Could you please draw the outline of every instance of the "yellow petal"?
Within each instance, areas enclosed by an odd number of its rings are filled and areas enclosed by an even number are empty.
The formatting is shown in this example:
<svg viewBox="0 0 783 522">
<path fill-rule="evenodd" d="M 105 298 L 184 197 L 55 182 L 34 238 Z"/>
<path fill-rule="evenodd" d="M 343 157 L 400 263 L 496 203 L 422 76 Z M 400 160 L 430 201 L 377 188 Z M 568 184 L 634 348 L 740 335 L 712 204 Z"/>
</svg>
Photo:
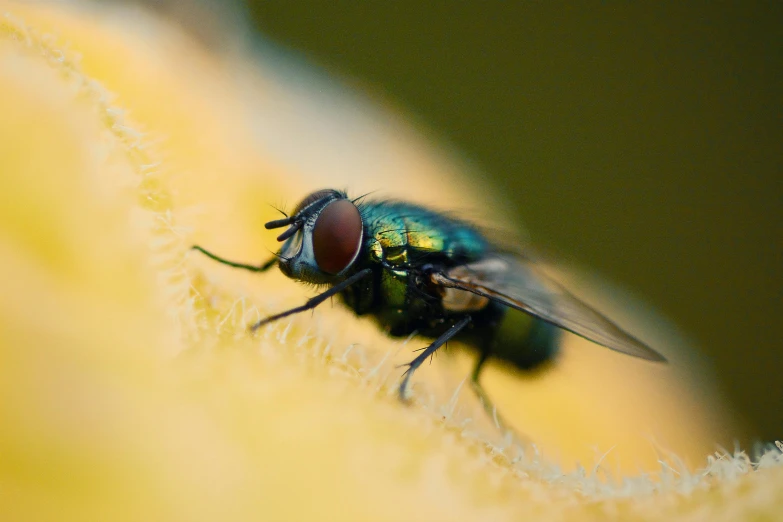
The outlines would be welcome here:
<svg viewBox="0 0 783 522">
<path fill-rule="evenodd" d="M 664 470 L 662 483 L 637 477 L 627 488 L 604 485 L 591 465 L 613 446 L 609 470 L 616 479 L 658 466 L 658 446 L 700 466 L 730 424 L 680 371 L 645 364 L 569 340 L 560 366 L 533 380 L 493 367 L 483 378 L 505 417 L 544 453 L 509 445 L 462 383 L 470 368 L 467 354 L 440 358 L 415 376 L 416 404 L 406 408 L 394 396 L 401 370 L 397 369 L 424 340 L 390 340 L 371 323 L 335 306 L 275 324 L 251 338 L 244 329 L 247 321 L 301 302 L 308 292 L 276 272 L 258 276 L 231 270 L 188 252 L 196 242 L 246 263 L 265 261 L 276 241 L 260 224 L 276 215 L 268 204 L 290 204 L 316 188 L 337 185 L 358 193 L 374 190 L 427 203 L 433 193 L 442 207 L 456 209 L 494 207 L 488 218 L 503 216 L 492 195 L 471 190 L 465 165 L 431 146 L 406 123 L 306 71 L 291 69 L 270 54 L 227 56 L 206 49 L 163 22 L 138 11 L 113 8 L 8 4 L 0 12 L 0 145 L 3 155 L 0 212 L 0 515 L 3 520 L 62 519 L 139 520 L 514 520 L 538 518 L 584 519 L 674 519 L 698 512 L 711 519 L 780 510 L 783 469 L 771 455 L 769 469 L 750 472 L 741 458 L 711 462 L 710 477 Z M 580 460 L 589 471 L 562 474 Z M 602 496 L 630 495 L 630 499 L 600 500 Z M 656 483 L 662 492 L 647 496 Z"/>
</svg>

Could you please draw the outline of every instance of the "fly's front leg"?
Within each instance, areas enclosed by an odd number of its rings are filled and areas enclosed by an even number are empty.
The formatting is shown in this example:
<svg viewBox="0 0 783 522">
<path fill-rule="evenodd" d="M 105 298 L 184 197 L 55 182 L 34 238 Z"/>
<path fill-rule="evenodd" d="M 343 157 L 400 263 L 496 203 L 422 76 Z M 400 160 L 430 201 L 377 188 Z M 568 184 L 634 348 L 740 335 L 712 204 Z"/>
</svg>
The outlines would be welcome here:
<svg viewBox="0 0 783 522">
<path fill-rule="evenodd" d="M 372 274 L 372 269 L 368 268 L 356 273 L 322 293 L 308 300 L 305 304 L 265 318 L 252 325 L 249 331 L 254 332 L 264 325 L 294 314 L 313 309 L 317 306 L 331 297 L 341 292 L 351 285 Z"/>
<path fill-rule="evenodd" d="M 271 268 L 277 261 L 277 257 L 274 257 L 263 264 L 259 265 L 253 265 L 226 260 L 226 259 L 216 255 L 205 249 L 197 245 L 191 246 L 191 248 L 200 252 L 212 259 L 222 264 L 236 268 L 238 268 L 255 272 L 264 272 Z"/>
<path fill-rule="evenodd" d="M 407 392 L 408 384 L 411 377 L 417 368 L 443 345 L 467 326 L 471 321 L 471 316 L 465 316 L 426 348 L 412 361 L 406 365 L 408 368 L 405 372 L 398 391 L 400 400 L 404 402 L 408 401 Z"/>
</svg>

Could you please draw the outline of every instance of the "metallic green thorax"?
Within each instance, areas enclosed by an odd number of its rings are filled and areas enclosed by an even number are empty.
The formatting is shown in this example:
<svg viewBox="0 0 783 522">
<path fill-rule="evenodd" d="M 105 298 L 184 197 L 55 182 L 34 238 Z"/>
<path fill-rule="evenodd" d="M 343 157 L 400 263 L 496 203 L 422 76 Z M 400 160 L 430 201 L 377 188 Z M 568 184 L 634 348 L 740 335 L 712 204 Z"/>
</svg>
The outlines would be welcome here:
<svg viewBox="0 0 783 522">
<path fill-rule="evenodd" d="M 410 291 L 415 274 L 411 269 L 428 263 L 448 266 L 452 266 L 480 259 L 489 246 L 487 242 L 477 230 L 465 223 L 408 203 L 396 202 L 369 202 L 359 206 L 365 230 L 364 244 L 356 264 L 356 269 L 372 266 L 378 267 L 376 279 L 369 293 L 367 287 L 361 292 L 346 295 L 346 302 L 359 314 L 371 313 L 376 315 L 381 323 L 392 332 L 407 330 L 405 323 L 419 323 L 414 317 L 424 312 L 425 304 Z"/>
<path fill-rule="evenodd" d="M 364 225 L 364 243 L 353 269 L 357 271 L 368 267 L 373 268 L 373 280 L 348 289 L 342 293 L 343 300 L 359 315 L 371 314 L 391 334 L 397 336 L 407 335 L 415 331 L 424 335 L 438 336 L 458 318 L 465 315 L 445 310 L 436 289 L 427 289 L 421 270 L 423 266 L 432 265 L 445 269 L 481 260 L 493 247 L 477 228 L 455 218 L 405 202 L 366 202 L 358 205 Z M 520 367 L 535 366 L 533 359 L 548 359 L 555 349 L 556 329 L 497 303 L 488 303 L 486 308 L 473 313 L 474 322 L 470 330 L 459 337 L 483 352 L 503 353 L 505 359 Z M 539 337 L 535 347 L 529 343 Z M 532 355 L 528 349 L 536 351 L 539 355 Z"/>
</svg>

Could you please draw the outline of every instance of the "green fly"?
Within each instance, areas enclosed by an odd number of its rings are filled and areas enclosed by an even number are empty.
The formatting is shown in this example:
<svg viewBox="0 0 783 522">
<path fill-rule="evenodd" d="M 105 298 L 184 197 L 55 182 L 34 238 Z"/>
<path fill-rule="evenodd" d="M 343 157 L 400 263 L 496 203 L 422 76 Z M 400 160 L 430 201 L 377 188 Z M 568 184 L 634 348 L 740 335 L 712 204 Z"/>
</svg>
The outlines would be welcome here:
<svg viewBox="0 0 783 522">
<path fill-rule="evenodd" d="M 510 253 L 489 241 L 476 226 L 418 205 L 396 201 L 368 201 L 364 198 L 350 199 L 342 190 L 318 190 L 302 200 L 290 216 L 265 223 L 266 229 L 286 228 L 276 239 L 283 244 L 277 255 L 261 266 L 231 262 L 197 246 L 193 248 L 226 265 L 261 273 L 276 265 L 288 278 L 329 288 L 302 305 L 270 316 L 250 326 L 251 331 L 283 318 L 312 309 L 337 294 L 356 315 L 370 315 L 393 337 L 418 334 L 435 339 L 409 363 L 398 389 L 401 400 L 407 400 L 409 380 L 418 367 L 452 338 L 478 348 L 479 356 L 471 377 L 474 388 L 487 405 L 478 380 L 482 365 L 492 356 L 524 370 L 534 370 L 555 357 L 561 330 L 565 330 L 613 350 L 651 361 L 665 361 L 664 357 L 544 275 L 534 261 L 523 255 Z"/>
</svg>

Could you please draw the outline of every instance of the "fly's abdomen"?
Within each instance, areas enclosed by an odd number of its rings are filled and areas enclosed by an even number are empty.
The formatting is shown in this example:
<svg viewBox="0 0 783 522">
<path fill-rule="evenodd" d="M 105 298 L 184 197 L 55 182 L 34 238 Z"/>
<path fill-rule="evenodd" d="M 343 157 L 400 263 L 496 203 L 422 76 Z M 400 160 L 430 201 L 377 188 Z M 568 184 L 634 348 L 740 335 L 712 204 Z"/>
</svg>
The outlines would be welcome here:
<svg viewBox="0 0 783 522">
<path fill-rule="evenodd" d="M 536 369 L 556 356 L 562 331 L 557 327 L 514 309 L 508 308 L 497 331 L 490 350 L 491 355 L 511 363 L 519 369 L 528 371 Z"/>
</svg>

